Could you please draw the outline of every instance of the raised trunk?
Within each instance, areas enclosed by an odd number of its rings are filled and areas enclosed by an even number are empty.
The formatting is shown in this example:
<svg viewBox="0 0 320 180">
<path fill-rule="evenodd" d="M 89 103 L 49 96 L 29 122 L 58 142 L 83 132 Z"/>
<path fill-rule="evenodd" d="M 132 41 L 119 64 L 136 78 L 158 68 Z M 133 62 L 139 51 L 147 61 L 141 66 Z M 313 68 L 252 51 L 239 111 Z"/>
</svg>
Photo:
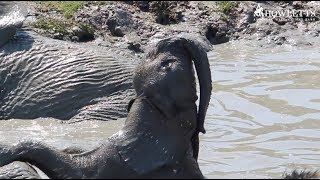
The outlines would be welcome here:
<svg viewBox="0 0 320 180">
<path fill-rule="evenodd" d="M 206 51 L 201 46 L 198 42 L 186 39 L 187 42 L 185 43 L 186 47 L 191 54 L 191 56 L 195 65 L 196 70 L 198 78 L 199 78 L 200 90 L 200 99 L 198 112 L 197 117 L 197 129 L 193 137 L 192 144 L 193 144 L 194 156 L 197 160 L 198 157 L 199 145 L 198 133 L 200 132 L 204 133 L 206 132 L 204 128 L 204 122 L 206 114 L 210 99 L 212 88 L 212 84 L 210 66 L 207 55 Z"/>
</svg>

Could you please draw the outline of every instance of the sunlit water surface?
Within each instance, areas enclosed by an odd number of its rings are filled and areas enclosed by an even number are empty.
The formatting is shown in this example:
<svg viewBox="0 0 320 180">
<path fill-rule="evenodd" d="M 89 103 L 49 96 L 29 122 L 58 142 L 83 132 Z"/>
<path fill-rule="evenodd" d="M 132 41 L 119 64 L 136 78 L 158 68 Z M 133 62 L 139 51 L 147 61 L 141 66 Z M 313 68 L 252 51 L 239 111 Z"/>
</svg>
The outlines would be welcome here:
<svg viewBox="0 0 320 180">
<path fill-rule="evenodd" d="M 278 47 L 266 49 L 246 46 L 238 43 L 228 43 L 214 46 L 214 50 L 208 54 L 210 62 L 213 82 L 213 90 L 205 124 L 207 133 L 201 135 L 199 161 L 200 167 L 206 177 L 211 178 L 280 178 L 284 171 L 289 171 L 295 168 L 303 169 L 305 168 L 313 170 L 320 168 L 320 49 L 315 47 L 300 49 L 292 47 Z M 34 120 L 16 120 L 0 121 L 0 143 L 13 144 L 24 139 L 30 139 L 42 141 L 60 149 L 72 146 L 78 146 L 87 149 L 91 149 L 121 128 L 124 122 L 124 118 L 118 121 L 100 122 L 96 121 L 71 124 L 62 124 L 53 119 L 38 119 Z"/>
</svg>

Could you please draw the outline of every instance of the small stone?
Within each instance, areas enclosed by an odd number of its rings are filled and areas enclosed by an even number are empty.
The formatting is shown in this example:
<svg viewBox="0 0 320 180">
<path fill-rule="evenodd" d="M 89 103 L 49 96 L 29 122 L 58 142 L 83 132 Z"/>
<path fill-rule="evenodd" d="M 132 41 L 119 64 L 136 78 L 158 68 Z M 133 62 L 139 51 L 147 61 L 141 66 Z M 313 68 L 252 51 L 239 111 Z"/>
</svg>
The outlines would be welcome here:
<svg viewBox="0 0 320 180">
<path fill-rule="evenodd" d="M 142 48 L 141 50 L 141 45 L 138 43 L 129 43 L 128 48 L 128 49 L 132 50 L 136 52 L 143 52 Z"/>
<path fill-rule="evenodd" d="M 63 35 L 62 34 L 58 32 L 59 33 L 54 33 L 53 35 L 53 39 L 58 39 L 62 40 L 63 39 Z"/>
<path fill-rule="evenodd" d="M 286 42 L 286 38 L 282 36 L 283 37 L 277 37 L 275 38 L 275 42 L 277 45 L 281 45 L 284 44 L 285 40 Z"/>
<path fill-rule="evenodd" d="M 117 26 L 116 26 L 113 32 L 113 35 L 119 37 L 123 37 L 124 35 L 123 31 L 122 31 L 121 27 Z"/>
<path fill-rule="evenodd" d="M 253 11 L 249 11 L 247 15 L 247 22 L 251 24 L 252 23 L 256 22 L 256 20 L 254 16 L 254 12 Z"/>
<path fill-rule="evenodd" d="M 205 6 L 203 2 L 199 2 L 198 5 L 198 9 L 200 10 L 204 10 L 205 8 Z"/>
<path fill-rule="evenodd" d="M 297 1 L 293 1 L 292 5 L 295 9 L 299 9 L 303 8 L 303 6 L 301 2 Z"/>
<path fill-rule="evenodd" d="M 75 42 L 79 42 L 79 38 L 76 36 L 72 36 L 71 39 L 71 41 Z"/>
<path fill-rule="evenodd" d="M 72 29 L 72 34 L 78 38 L 78 41 L 82 42 L 92 40 L 94 39 L 94 33 L 93 35 L 91 31 L 90 33 L 87 29 L 81 28 L 78 26 L 74 26 Z M 72 37 L 72 39 L 76 40 L 76 39 Z"/>
<path fill-rule="evenodd" d="M 76 26 L 75 25 L 72 29 L 72 31 L 74 34 L 78 34 L 83 33 L 83 31 L 80 27 Z"/>
</svg>

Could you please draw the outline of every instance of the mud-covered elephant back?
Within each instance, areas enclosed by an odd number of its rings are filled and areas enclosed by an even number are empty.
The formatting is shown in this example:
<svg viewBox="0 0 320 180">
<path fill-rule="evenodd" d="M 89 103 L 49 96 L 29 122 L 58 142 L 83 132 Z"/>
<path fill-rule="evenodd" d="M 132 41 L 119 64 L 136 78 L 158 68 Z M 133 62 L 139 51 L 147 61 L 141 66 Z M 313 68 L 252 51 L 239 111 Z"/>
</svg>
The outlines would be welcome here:
<svg viewBox="0 0 320 180">
<path fill-rule="evenodd" d="M 23 29 L 18 31 L 14 40 L 8 42 L 1 48 L 0 55 L 0 119 L 2 120 L 15 118 L 20 119 L 32 119 L 42 117 L 51 117 L 63 120 L 69 120 L 70 122 L 88 120 L 114 120 L 125 117 L 127 113 L 126 108 L 127 104 L 135 95 L 132 85 L 132 77 L 133 69 L 137 61 L 133 55 L 122 55 L 120 50 L 116 50 L 92 44 L 80 44 L 47 38 L 40 35 L 34 32 Z"/>
</svg>

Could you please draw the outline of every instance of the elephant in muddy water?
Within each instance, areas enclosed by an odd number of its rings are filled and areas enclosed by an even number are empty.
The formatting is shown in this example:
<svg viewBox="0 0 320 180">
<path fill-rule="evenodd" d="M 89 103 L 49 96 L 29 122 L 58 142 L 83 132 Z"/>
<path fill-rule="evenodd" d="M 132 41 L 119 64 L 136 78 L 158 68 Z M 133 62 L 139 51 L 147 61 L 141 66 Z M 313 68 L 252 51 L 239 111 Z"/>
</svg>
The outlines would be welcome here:
<svg viewBox="0 0 320 180">
<path fill-rule="evenodd" d="M 126 108 L 127 102 L 135 96 L 135 94 L 132 83 L 132 79 L 135 63 L 133 55 L 121 55 L 113 50 L 102 47 L 96 45 L 80 44 L 46 38 L 26 29 L 22 29 L 17 32 L 15 39 L 6 43 L 0 50 L 0 120 L 13 119 L 34 119 L 40 117 L 50 117 L 71 122 L 86 120 L 117 120 L 115 119 L 126 117 L 127 113 Z"/>
<path fill-rule="evenodd" d="M 21 32 L 16 41 L 10 42 L 3 47 L 4 52 L 0 52 L 0 120 L 16 118 L 19 119 L 34 119 L 40 117 L 51 117 L 62 120 L 69 120 L 69 122 L 83 120 L 113 120 L 127 116 L 126 110 L 127 102 L 135 96 L 132 81 L 134 62 L 128 58 L 123 57 L 101 47 L 89 47 L 79 44 L 68 43 L 39 36 L 30 32 Z M 24 46 L 30 43 L 31 39 L 33 42 L 30 50 L 25 50 Z M 12 48 L 16 51 L 11 52 Z M 45 40 L 44 44 L 41 40 Z"/>
<path fill-rule="evenodd" d="M 73 154 L 60 151 L 41 142 L 25 141 L 11 147 L 0 146 L 0 166 L 16 161 L 22 161 L 30 163 L 42 170 L 49 178 L 203 178 L 197 160 L 199 146 L 198 137 L 199 132 L 204 132 L 204 121 L 210 98 L 212 86 L 210 68 L 206 52 L 199 43 L 186 38 L 175 37 L 162 40 L 148 53 L 146 58 L 137 66 L 133 78 L 133 85 L 137 95 L 135 99 L 129 102 L 129 112 L 123 128 L 117 133 L 108 138 L 98 147 L 88 152 Z M 195 78 L 192 63 L 193 59 L 199 80 L 200 88 L 200 100 L 198 111 L 196 104 L 197 99 Z"/>
<path fill-rule="evenodd" d="M 80 44 L 55 40 L 41 36 L 25 28 L 19 29 L 24 21 L 27 11 L 22 2 L 0 2 L 0 112 L 0 120 L 13 119 L 33 119 L 41 117 L 51 117 L 62 120 L 70 120 L 67 122 L 73 122 L 87 120 L 115 120 L 119 118 L 126 117 L 127 113 L 126 108 L 127 102 L 135 96 L 134 90 L 132 84 L 132 79 L 135 63 L 136 65 L 135 57 L 130 54 L 126 54 L 120 50 L 118 52 L 110 48 L 101 47 L 90 43 Z"/>
</svg>

